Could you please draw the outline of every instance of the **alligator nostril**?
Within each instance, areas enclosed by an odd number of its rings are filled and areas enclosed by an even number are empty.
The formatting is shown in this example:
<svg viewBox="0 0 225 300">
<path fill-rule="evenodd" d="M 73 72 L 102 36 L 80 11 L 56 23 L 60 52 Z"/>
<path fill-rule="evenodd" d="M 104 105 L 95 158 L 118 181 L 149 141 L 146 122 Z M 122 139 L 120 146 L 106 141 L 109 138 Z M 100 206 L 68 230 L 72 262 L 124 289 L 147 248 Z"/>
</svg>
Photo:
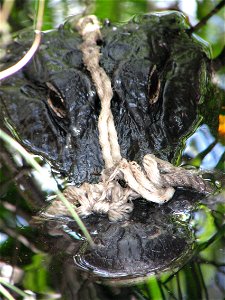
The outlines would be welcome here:
<svg viewBox="0 0 225 300">
<path fill-rule="evenodd" d="M 148 82 L 148 96 L 150 104 L 154 104 L 158 100 L 160 89 L 160 81 L 158 77 L 158 72 L 157 74 L 156 66 L 154 66 L 150 72 Z"/>
<path fill-rule="evenodd" d="M 102 39 L 98 39 L 96 42 L 96 43 L 99 47 L 103 46 L 103 40 Z"/>
</svg>

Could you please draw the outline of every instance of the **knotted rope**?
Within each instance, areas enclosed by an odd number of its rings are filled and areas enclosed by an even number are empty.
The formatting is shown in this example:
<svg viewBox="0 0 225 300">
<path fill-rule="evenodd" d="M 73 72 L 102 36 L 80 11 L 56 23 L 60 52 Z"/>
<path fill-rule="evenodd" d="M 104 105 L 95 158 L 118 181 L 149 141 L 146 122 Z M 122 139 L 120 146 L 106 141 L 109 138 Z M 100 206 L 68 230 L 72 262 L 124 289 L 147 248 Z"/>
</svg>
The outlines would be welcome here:
<svg viewBox="0 0 225 300">
<path fill-rule="evenodd" d="M 110 105 L 113 94 L 110 80 L 103 68 L 99 66 L 100 50 L 97 42 L 101 40 L 101 35 L 99 22 L 95 16 L 88 16 L 79 20 L 77 27 L 79 32 L 83 39 L 81 50 L 83 54 L 83 61 L 91 76 L 101 103 L 101 110 L 98 122 L 99 140 L 105 165 L 105 169 L 102 172 L 100 183 L 94 184 L 84 183 L 79 187 L 69 186 L 64 190 L 64 194 L 70 202 L 74 204 L 79 215 L 83 216 L 87 216 L 94 212 L 108 215 L 110 221 L 120 221 L 128 218 L 133 209 L 133 204 L 132 200 L 139 198 L 143 198 L 149 201 L 157 203 L 162 203 L 166 202 L 172 198 L 175 191 L 174 187 L 188 187 L 203 193 L 211 192 L 211 186 L 200 177 L 187 170 L 179 167 L 175 167 L 170 163 L 157 158 L 152 154 L 148 154 L 144 157 L 142 162 L 143 168 L 134 161 L 130 162 L 121 157 L 117 134 Z M 57 211 L 61 214 L 67 213 L 66 209 L 57 198 L 48 209 L 47 212 L 55 214 Z M 126 183 L 122 187 L 120 180 Z"/>
</svg>

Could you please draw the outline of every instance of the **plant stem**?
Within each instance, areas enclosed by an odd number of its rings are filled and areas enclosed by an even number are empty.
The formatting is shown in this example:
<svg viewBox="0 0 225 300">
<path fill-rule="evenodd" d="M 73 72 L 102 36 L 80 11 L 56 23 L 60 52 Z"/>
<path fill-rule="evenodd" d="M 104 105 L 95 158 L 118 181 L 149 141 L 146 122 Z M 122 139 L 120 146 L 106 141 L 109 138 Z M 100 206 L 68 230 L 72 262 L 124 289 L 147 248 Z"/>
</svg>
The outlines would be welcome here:
<svg viewBox="0 0 225 300">
<path fill-rule="evenodd" d="M 10 76 L 18 71 L 24 67 L 30 60 L 33 56 L 37 50 L 41 41 L 41 31 L 43 20 L 44 10 L 45 0 L 40 0 L 39 3 L 38 9 L 36 26 L 35 33 L 35 37 L 33 43 L 31 47 L 23 57 L 22 59 L 12 66 L 0 72 L 0 80 L 4 79 L 9 76 Z"/>
</svg>

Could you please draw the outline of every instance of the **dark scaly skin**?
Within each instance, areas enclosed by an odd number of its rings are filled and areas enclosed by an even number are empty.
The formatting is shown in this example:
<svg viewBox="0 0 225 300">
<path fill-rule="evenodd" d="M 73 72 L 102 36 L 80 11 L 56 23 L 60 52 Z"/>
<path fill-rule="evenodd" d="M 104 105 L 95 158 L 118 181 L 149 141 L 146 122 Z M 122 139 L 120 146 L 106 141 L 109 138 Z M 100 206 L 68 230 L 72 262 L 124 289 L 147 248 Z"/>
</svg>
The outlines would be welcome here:
<svg viewBox="0 0 225 300">
<path fill-rule="evenodd" d="M 116 28 L 112 25 L 107 25 L 101 29 L 103 41 L 99 41 L 101 54 L 100 63 L 110 77 L 114 93 L 112 101 L 112 110 L 118 135 L 122 156 L 130 160 L 136 160 L 139 164 L 146 153 L 154 153 L 159 157 L 170 161 L 174 158 L 180 146 L 182 138 L 190 132 L 198 121 L 199 103 L 203 100 L 207 83 L 210 77 L 209 66 L 210 62 L 205 52 L 205 46 L 188 34 L 183 15 L 177 12 L 172 12 L 163 14 L 153 14 L 136 17 L 127 24 Z M 82 54 L 79 49 L 82 40 L 78 33 L 62 26 L 57 30 L 43 34 L 41 46 L 30 63 L 16 74 L 1 82 L 0 91 L 1 118 L 6 120 L 16 131 L 23 145 L 33 152 L 41 155 L 49 160 L 53 166 L 69 177 L 76 185 L 85 182 L 96 182 L 104 165 L 98 139 L 97 125 L 100 108 L 100 103 L 90 76 L 82 61 Z M 14 44 L 9 47 L 8 53 L 3 62 L 4 68 L 13 64 L 21 57 L 31 44 L 32 39 L 27 35 L 17 38 Z M 158 95 L 156 103 L 152 103 L 155 94 Z M 49 105 L 48 98 L 53 105 L 54 109 Z M 160 89 L 156 90 L 160 83 Z M 56 114 L 58 107 L 60 112 Z"/>
</svg>

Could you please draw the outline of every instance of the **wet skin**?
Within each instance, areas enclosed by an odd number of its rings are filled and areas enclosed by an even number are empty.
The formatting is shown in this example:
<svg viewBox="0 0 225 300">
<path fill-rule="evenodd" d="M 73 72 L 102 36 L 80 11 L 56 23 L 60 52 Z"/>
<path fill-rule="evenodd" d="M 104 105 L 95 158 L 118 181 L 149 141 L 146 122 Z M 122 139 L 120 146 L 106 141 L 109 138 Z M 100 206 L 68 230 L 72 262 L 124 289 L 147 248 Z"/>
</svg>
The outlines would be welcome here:
<svg viewBox="0 0 225 300">
<path fill-rule="evenodd" d="M 140 163 L 144 155 L 148 153 L 154 153 L 161 158 L 171 161 L 177 155 L 183 137 L 190 132 L 199 119 L 199 112 L 207 90 L 207 82 L 210 77 L 210 61 L 207 57 L 204 45 L 188 33 L 187 27 L 183 15 L 177 12 L 172 12 L 161 14 L 153 14 L 136 17 L 127 24 L 118 27 L 108 24 L 102 27 L 102 39 L 99 43 L 101 54 L 100 64 L 105 70 L 111 80 L 114 93 L 111 106 L 118 135 L 122 156 L 130 160 L 135 160 Z M 1 118 L 6 120 L 16 131 L 23 145 L 33 152 L 41 155 L 49 160 L 53 166 L 63 174 L 68 176 L 76 185 L 86 181 L 93 182 L 97 181 L 104 166 L 99 142 L 97 125 L 100 108 L 100 102 L 90 76 L 82 61 L 82 54 L 79 48 L 82 41 L 77 32 L 62 26 L 57 30 L 44 33 L 40 48 L 30 63 L 16 74 L 3 81 L 0 87 L 0 98 Z M 3 62 L 4 68 L 18 61 L 31 44 L 31 33 L 20 37 L 10 46 Z"/>
<path fill-rule="evenodd" d="M 72 256 L 76 267 L 89 272 L 96 277 L 119 284 L 123 283 L 127 283 L 150 274 L 159 274 L 165 271 L 173 271 L 184 265 L 193 254 L 194 242 L 194 232 L 189 225 L 189 220 L 191 217 L 191 213 L 195 207 L 194 203 L 200 199 L 200 195 L 190 191 L 179 189 L 176 193 L 172 200 L 161 207 L 143 200 L 134 201 L 134 209 L 129 220 L 121 222 L 109 222 L 107 216 L 93 215 L 89 216 L 83 220 L 94 241 L 95 245 L 92 249 L 88 243 L 81 239 L 82 233 L 79 234 L 80 230 L 74 221 L 68 217 L 58 216 L 45 221 L 41 224 L 41 231 L 50 233 L 44 242 L 42 238 L 41 244 L 49 244 L 51 253 L 64 253 L 65 256 Z M 179 221 L 181 214 L 183 217 L 183 221 Z"/>
</svg>

